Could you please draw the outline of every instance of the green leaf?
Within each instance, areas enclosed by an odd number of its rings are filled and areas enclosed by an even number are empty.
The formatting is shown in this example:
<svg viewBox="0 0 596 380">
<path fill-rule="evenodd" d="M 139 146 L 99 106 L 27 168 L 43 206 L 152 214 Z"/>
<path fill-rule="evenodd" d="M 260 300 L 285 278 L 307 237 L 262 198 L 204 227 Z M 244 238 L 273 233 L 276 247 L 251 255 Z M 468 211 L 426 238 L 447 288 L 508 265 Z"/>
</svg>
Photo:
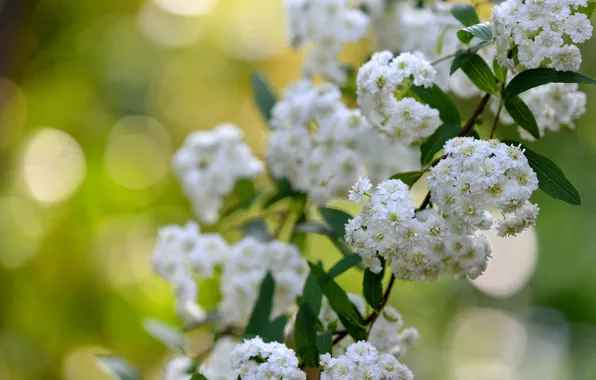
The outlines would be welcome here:
<svg viewBox="0 0 596 380">
<path fill-rule="evenodd" d="M 468 27 L 457 32 L 457 36 L 460 41 L 465 44 L 469 44 L 472 39 L 476 37 L 485 42 L 489 42 L 493 40 L 492 30 L 492 26 L 488 21 L 483 23 L 479 23 Z"/>
<path fill-rule="evenodd" d="M 338 209 L 322 207 L 319 210 L 319 211 L 324 221 L 330 226 L 337 236 L 343 239 L 345 235 L 345 226 L 349 220 L 353 218 L 351 215 L 344 211 Z"/>
<path fill-rule="evenodd" d="M 308 237 L 307 233 L 298 230 L 294 227 L 291 234 L 290 239 L 290 243 L 294 245 L 302 252 L 305 250 L 308 241 Z M 295 226 L 303 224 L 307 222 L 307 218 L 305 213 L 302 213 L 295 223 Z"/>
<path fill-rule="evenodd" d="M 270 272 L 267 272 L 260 286 L 259 297 L 256 302 L 249 321 L 245 331 L 246 336 L 252 334 L 257 335 L 263 331 L 263 329 L 268 322 L 272 311 L 275 286 L 275 282 Z"/>
<path fill-rule="evenodd" d="M 349 299 L 345 291 L 326 273 L 319 267 L 309 262 L 309 265 L 316 278 L 317 282 L 323 293 L 327 298 L 332 309 L 337 313 L 340 320 L 350 335 L 357 341 L 366 339 L 366 333 L 364 325 L 364 320 L 355 307 Z"/>
<path fill-rule="evenodd" d="M 152 336 L 161 342 L 167 347 L 171 349 L 176 349 L 184 352 L 184 345 L 185 347 L 184 337 L 180 330 L 155 319 L 148 318 L 143 320 L 143 325 L 144 329 Z"/>
<path fill-rule="evenodd" d="M 259 72 L 253 72 L 251 77 L 253 90 L 253 95 L 256 103 L 264 119 L 268 123 L 271 118 L 272 109 L 277 101 L 276 97 L 266 80 Z"/>
<path fill-rule="evenodd" d="M 190 379 L 191 380 L 208 380 L 205 376 L 199 373 L 194 373 Z"/>
<path fill-rule="evenodd" d="M 480 23 L 478 16 L 475 9 L 471 4 L 461 3 L 456 3 L 452 5 L 451 11 L 452 15 L 465 26 L 468 27 Z"/>
<path fill-rule="evenodd" d="M 527 70 L 515 76 L 510 82 L 505 89 L 503 95 L 505 99 L 514 97 L 532 88 L 551 83 L 577 83 L 596 84 L 596 80 L 590 78 L 580 73 L 567 71 L 558 71 L 552 68 L 537 68 L 535 69 Z"/>
<path fill-rule="evenodd" d="M 477 53 L 466 52 L 461 54 L 463 56 L 461 64 L 461 68 L 471 81 L 482 91 L 492 94 L 496 94 L 498 91 L 497 81 L 488 64 Z M 457 59 L 459 55 L 455 57 Z"/>
<path fill-rule="evenodd" d="M 251 236 L 257 239 L 265 242 L 270 241 L 273 239 L 268 229 L 266 221 L 262 218 L 255 218 L 248 221 L 239 227 L 242 232 L 247 236 Z"/>
<path fill-rule="evenodd" d="M 279 179 L 274 178 L 275 183 L 277 190 L 265 203 L 263 207 L 268 208 L 280 201 L 284 199 L 303 195 L 302 193 L 295 191 L 292 187 L 289 181 L 285 178 Z"/>
<path fill-rule="evenodd" d="M 317 318 L 313 313 L 308 303 L 303 301 L 296 316 L 294 331 L 294 340 L 297 354 L 304 362 L 308 366 L 315 368 L 318 366 L 319 356 L 317 341 L 316 328 Z"/>
<path fill-rule="evenodd" d="M 317 346 L 318 348 L 319 354 L 332 353 L 332 332 L 330 331 L 324 331 L 326 332 L 320 333 L 317 337 Z"/>
<path fill-rule="evenodd" d="M 140 380 L 141 378 L 138 373 L 128 362 L 121 358 L 117 356 L 113 355 L 98 356 L 101 363 L 105 366 L 108 371 L 121 380 Z"/>
<path fill-rule="evenodd" d="M 529 149 L 519 142 L 515 141 L 507 140 L 503 142 L 509 145 L 520 146 L 525 149 L 524 154 L 528 160 L 529 164 L 535 172 L 539 182 L 539 188 L 551 197 L 564 201 L 572 205 L 582 205 L 579 193 L 571 183 L 565 176 L 562 170 L 551 160 Z"/>
<path fill-rule="evenodd" d="M 459 135 L 462 129 L 459 124 L 447 123 L 440 126 L 427 141 L 422 144 L 421 149 L 421 164 L 424 166 L 430 163 L 436 153 L 443 149 L 444 146 L 447 141 Z"/>
<path fill-rule="evenodd" d="M 411 172 L 399 173 L 394 175 L 389 178 L 392 179 L 396 179 L 400 180 L 405 184 L 410 187 L 420 179 L 423 174 L 423 172 L 417 171 L 413 172 Z"/>
<path fill-rule="evenodd" d="M 527 105 L 523 101 L 519 96 L 505 99 L 504 104 L 506 109 L 517 124 L 522 128 L 529 132 L 535 139 L 540 139 L 540 134 L 537 123 L 533 114 Z"/>
<path fill-rule="evenodd" d="M 467 51 L 458 51 L 452 62 L 450 69 L 450 75 L 453 75 L 469 58 L 469 52 Z"/>
<path fill-rule="evenodd" d="M 322 292 L 317 282 L 316 277 L 311 271 L 306 279 L 302 294 L 302 302 L 307 302 L 313 314 L 318 316 L 321 308 L 322 300 Z M 320 262 L 317 266 L 322 267 Z"/>
<path fill-rule="evenodd" d="M 439 111 L 441 120 L 445 123 L 450 122 L 459 123 L 461 119 L 457 109 L 450 97 L 442 91 L 436 84 L 429 88 L 425 88 L 424 86 L 412 86 L 410 89 L 422 102 Z"/>
<path fill-rule="evenodd" d="M 367 302 L 374 310 L 378 310 L 381 304 L 383 295 L 382 281 L 384 274 L 384 267 L 381 272 L 377 274 L 374 273 L 368 269 L 365 270 L 363 280 L 363 294 Z"/>
<path fill-rule="evenodd" d="M 495 74 L 496 77 L 500 83 L 506 83 L 507 73 L 507 68 L 500 65 L 496 57 L 493 61 L 493 70 Z"/>
<path fill-rule="evenodd" d="M 328 272 L 329 276 L 334 278 L 342 274 L 351 268 L 358 265 L 362 262 L 362 258 L 358 253 L 354 253 L 344 257 L 335 264 Z"/>
<path fill-rule="evenodd" d="M 289 318 L 285 316 L 280 316 L 275 319 L 271 321 L 266 324 L 258 335 L 264 340 L 268 342 L 275 342 L 284 343 L 284 330 Z"/>
<path fill-rule="evenodd" d="M 589 1 L 587 5 L 587 6 L 584 7 L 582 6 L 578 8 L 578 12 L 584 14 L 589 18 L 591 18 L 594 12 L 595 9 L 596 11 L 596 2 L 592 1 Z"/>
</svg>

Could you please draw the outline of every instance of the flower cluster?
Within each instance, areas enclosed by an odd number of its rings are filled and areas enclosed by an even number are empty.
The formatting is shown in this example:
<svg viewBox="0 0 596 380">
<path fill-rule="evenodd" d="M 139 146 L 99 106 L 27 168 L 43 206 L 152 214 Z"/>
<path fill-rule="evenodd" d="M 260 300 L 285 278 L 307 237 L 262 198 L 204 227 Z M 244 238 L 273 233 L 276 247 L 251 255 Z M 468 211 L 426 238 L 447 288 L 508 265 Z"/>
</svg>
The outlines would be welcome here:
<svg viewBox="0 0 596 380">
<path fill-rule="evenodd" d="M 308 81 L 299 81 L 285 91 L 284 98 L 274 105 L 270 122 L 273 130 L 269 138 L 267 158 L 269 169 L 275 177 L 288 179 L 295 189 L 305 192 L 316 204 L 323 204 L 339 194 L 344 194 L 359 176 L 367 173 L 373 178 L 385 178 L 395 172 L 402 170 L 416 170 L 419 166 L 417 159 L 419 153 L 407 147 L 397 146 L 384 136 L 377 135 L 358 110 L 347 108 L 341 101 L 341 94 L 337 86 L 327 83 L 315 85 Z"/>
<path fill-rule="evenodd" d="M 390 380 L 410 380 L 414 379 L 412 372 L 404 365 L 399 362 L 392 354 L 380 354 L 375 347 L 364 341 L 360 341 L 349 346 L 345 354 L 336 358 L 332 358 L 330 354 L 321 355 L 320 363 L 324 369 L 321 375 L 321 380 L 354 380 L 367 379 Z"/>
<path fill-rule="evenodd" d="M 430 136 L 441 124 L 438 111 L 409 97 L 404 97 L 398 100 L 395 94 L 401 90 L 402 94 L 411 84 L 428 87 L 432 85 L 437 71 L 422 56 L 408 53 L 404 53 L 394 58 L 390 51 L 383 51 L 372 55 L 371 59 L 360 68 L 357 78 L 357 84 L 358 104 L 363 114 L 374 128 L 383 134 L 390 136 L 398 143 L 409 144 L 420 141 Z"/>
<path fill-rule="evenodd" d="M 275 342 L 265 343 L 261 338 L 256 337 L 236 346 L 231 355 L 232 368 L 239 373 L 239 377 L 245 380 L 278 379 L 291 380 L 306 380 L 306 374 L 298 368 L 298 360 L 294 351 L 288 348 L 283 344 Z"/>
<path fill-rule="evenodd" d="M 403 319 L 400 313 L 391 306 L 385 306 L 372 326 L 370 332 L 368 342 L 381 352 L 385 352 L 390 353 L 397 357 L 401 357 L 405 355 L 408 349 L 417 342 L 419 338 L 419 334 L 417 329 L 413 327 L 403 328 Z"/>
<path fill-rule="evenodd" d="M 493 8 L 491 19 L 493 26 L 493 34 L 496 38 L 497 56 L 502 65 L 516 71 L 544 66 L 552 67 L 561 71 L 578 71 L 582 60 L 579 48 L 574 43 L 582 43 L 591 37 L 593 29 L 586 15 L 577 11 L 579 6 L 587 6 L 587 0 L 507 0 Z M 565 43 L 569 39 L 572 43 Z"/>
<path fill-rule="evenodd" d="M 580 90 L 577 84 L 550 83 L 545 85 L 533 88 L 521 94 L 520 96 L 528 106 L 535 118 L 542 137 L 546 131 L 558 132 L 562 129 L 569 130 L 575 129 L 574 121 L 583 115 L 586 111 L 586 94 Z M 514 121 L 504 108 L 502 109 L 500 119 L 505 124 L 513 124 Z M 532 136 L 522 128 L 518 128 L 521 137 L 527 140 L 535 140 Z M 491 110 L 496 114 L 499 102 L 491 104 Z"/>
<path fill-rule="evenodd" d="M 191 324 L 204 318 L 204 311 L 197 305 L 198 285 L 194 278 L 195 273 L 207 279 L 212 276 L 214 267 L 225 262 L 230 253 L 228 246 L 219 234 L 202 234 L 197 224 L 189 221 L 185 226 L 169 225 L 159 229 L 157 240 L 153 253 L 152 262 L 155 272 L 167 281 L 171 283 L 174 289 L 177 301 L 177 310 L 179 315 L 186 323 Z"/>
<path fill-rule="evenodd" d="M 198 287 L 195 276 L 205 279 L 213 277 L 215 266 L 223 267 L 221 278 L 220 288 L 222 299 L 218 307 L 223 322 L 227 325 L 244 326 L 247 322 L 259 292 L 259 287 L 267 272 L 271 271 L 276 283 L 273 314 L 278 315 L 286 313 L 302 289 L 306 273 L 306 263 L 296 246 L 278 241 L 263 242 L 251 237 L 246 237 L 230 247 L 219 234 L 201 234 L 198 226 L 192 221 L 183 226 L 170 225 L 160 229 L 153 255 L 153 265 L 156 272 L 173 285 L 176 296 L 178 314 L 188 325 L 197 322 L 204 318 L 204 311 L 197 305 Z"/>
<path fill-rule="evenodd" d="M 314 45 L 303 67 L 304 74 L 308 77 L 319 74 L 332 81 L 340 84 L 345 81 L 346 75 L 337 58 L 345 42 L 356 42 L 362 39 L 367 33 L 370 21 L 367 15 L 359 9 L 350 7 L 349 0 L 285 0 L 288 35 L 291 45 L 297 47 L 308 41 Z"/>
<path fill-rule="evenodd" d="M 173 160 L 173 167 L 181 181 L 185 193 L 190 200 L 195 213 L 203 222 L 211 224 L 217 221 L 224 197 L 232 191 L 236 182 L 240 179 L 254 177 L 263 171 L 263 165 L 252 153 L 244 141 L 242 133 L 234 124 L 221 124 L 212 131 L 204 132 L 196 132 L 189 135 L 182 146 L 175 154 Z"/>
<path fill-rule="evenodd" d="M 492 217 L 488 209 L 496 207 L 505 215 L 514 216 L 521 212 L 525 217 L 523 221 L 533 225 L 533 220 L 528 219 L 532 213 L 527 213 L 526 210 L 529 205 L 529 197 L 538 187 L 538 180 L 522 150 L 518 147 L 505 145 L 496 140 L 484 141 L 468 137 L 451 139 L 445 146 L 446 158 L 440 161 L 431 171 L 428 177 L 428 183 L 433 201 L 441 212 L 446 216 L 451 228 L 464 235 L 470 235 L 477 229 L 487 230 L 492 226 Z"/>
<path fill-rule="evenodd" d="M 286 313 L 295 302 L 296 297 L 301 293 L 307 272 L 306 262 L 298 249 L 293 245 L 279 241 L 264 242 L 251 237 L 245 237 L 233 246 L 231 254 L 224 264 L 223 269 L 220 288 L 222 299 L 218 307 L 223 321 L 226 325 L 245 326 L 249 318 L 255 303 L 259 295 L 259 288 L 267 272 L 270 271 L 275 281 L 275 290 L 273 308 L 273 317 Z"/>
<path fill-rule="evenodd" d="M 237 340 L 228 336 L 223 336 L 216 341 L 208 358 L 202 362 L 199 368 L 199 372 L 205 376 L 209 380 L 230 380 L 238 378 L 238 371 L 233 369 L 231 361 L 230 354 L 236 347 L 239 344 Z"/>
</svg>

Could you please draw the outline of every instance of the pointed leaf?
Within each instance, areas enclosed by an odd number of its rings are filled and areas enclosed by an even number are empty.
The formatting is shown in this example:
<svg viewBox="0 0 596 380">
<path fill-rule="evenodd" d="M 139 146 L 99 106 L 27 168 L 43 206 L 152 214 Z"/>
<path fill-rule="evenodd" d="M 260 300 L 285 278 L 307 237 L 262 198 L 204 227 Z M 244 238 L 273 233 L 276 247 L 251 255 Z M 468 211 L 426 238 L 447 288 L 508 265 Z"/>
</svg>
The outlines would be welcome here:
<svg viewBox="0 0 596 380">
<path fill-rule="evenodd" d="M 262 330 L 258 335 L 267 342 L 275 342 L 284 343 L 284 329 L 289 319 L 285 316 L 280 316 L 275 319 L 267 323 Z"/>
<path fill-rule="evenodd" d="M 271 118 L 272 109 L 277 101 L 276 97 L 266 80 L 264 76 L 258 72 L 254 72 L 251 77 L 254 97 L 256 103 L 266 123 L 268 123 Z"/>
<path fill-rule="evenodd" d="M 504 83 L 506 82 L 507 74 L 507 68 L 500 65 L 496 57 L 493 61 L 493 70 L 495 74 L 496 77 L 500 83 Z"/>
<path fill-rule="evenodd" d="M 537 123 L 533 114 L 527 105 L 523 101 L 518 95 L 517 97 L 505 99 L 504 104 L 506 109 L 517 124 L 522 128 L 529 132 L 535 139 L 540 139 L 540 134 Z"/>
<path fill-rule="evenodd" d="M 416 172 L 411 172 L 399 173 L 394 175 L 389 178 L 392 179 L 399 179 L 405 184 L 410 187 L 420 179 L 423 174 L 423 172 L 419 171 L 414 171 Z"/>
<path fill-rule="evenodd" d="M 128 362 L 121 358 L 117 356 L 113 355 L 107 355 L 105 356 L 98 356 L 99 359 L 103 366 L 118 379 L 123 380 L 140 380 L 141 378 L 138 373 Z"/>
<path fill-rule="evenodd" d="M 345 226 L 349 220 L 353 218 L 350 214 L 342 210 L 332 208 L 320 207 L 319 210 L 322 217 L 325 222 L 330 226 L 337 236 L 343 239 L 345 235 Z"/>
<path fill-rule="evenodd" d="M 537 68 L 535 69 L 527 70 L 515 76 L 510 82 L 505 89 L 503 95 L 505 99 L 514 97 L 532 88 L 551 83 L 575 83 L 596 84 L 596 80 L 595 80 L 577 72 L 563 71 L 558 71 L 552 68 Z"/>
<path fill-rule="evenodd" d="M 362 257 L 356 253 L 348 255 L 343 258 L 336 263 L 328 272 L 329 276 L 334 278 L 342 274 L 352 267 L 359 265 L 362 261 Z"/>
<path fill-rule="evenodd" d="M 382 281 L 384 273 L 384 270 L 377 274 L 373 272 L 366 268 L 363 279 L 363 294 L 367 302 L 374 310 L 378 310 L 381 304 L 383 295 Z"/>
<path fill-rule="evenodd" d="M 270 272 L 268 271 L 261 284 L 258 298 L 253 309 L 251 316 L 245 331 L 247 335 L 251 334 L 258 335 L 263 329 L 269 320 L 273 306 L 273 301 L 275 286 L 275 282 Z"/>
<path fill-rule="evenodd" d="M 461 68 L 471 81 L 481 90 L 487 93 L 496 94 L 498 91 L 497 81 L 488 64 L 476 53 L 467 52 L 462 54 L 466 56 L 466 57 L 461 64 Z"/>
<path fill-rule="evenodd" d="M 306 279 L 302 294 L 302 302 L 307 302 L 313 314 L 318 316 L 321 308 L 323 294 L 317 282 L 316 277 L 311 271 Z M 318 263 L 317 265 L 322 268 L 322 264 Z"/>
<path fill-rule="evenodd" d="M 447 123 L 439 127 L 427 141 L 422 144 L 421 149 L 421 164 L 424 166 L 431 162 L 436 153 L 443 149 L 444 146 L 447 141 L 459 135 L 462 129 L 459 124 Z"/>
<path fill-rule="evenodd" d="M 489 22 L 485 22 L 470 26 L 457 32 L 457 36 L 460 41 L 465 44 L 469 44 L 472 39 L 476 37 L 485 42 L 489 42 L 493 40 L 492 30 L 492 26 Z"/>
<path fill-rule="evenodd" d="M 452 5 L 451 11 L 452 15 L 465 26 L 468 27 L 480 23 L 478 16 L 475 9 L 471 4 L 463 3 L 456 3 Z"/>
<path fill-rule="evenodd" d="M 579 193 L 571 183 L 565 176 L 562 170 L 551 160 L 529 149 L 519 142 L 515 141 L 507 140 L 503 142 L 509 145 L 520 146 L 525 150 L 524 154 L 528 160 L 529 164 L 535 172 L 538 178 L 539 184 L 539 188 L 552 197 L 566 202 L 572 205 L 581 205 L 581 199 Z"/>
<path fill-rule="evenodd" d="M 446 94 L 436 84 L 429 88 L 425 88 L 424 86 L 412 86 L 410 89 L 422 102 L 439 111 L 441 120 L 445 123 L 450 122 L 459 123 L 461 119 L 457 109 L 450 97 Z"/>
<path fill-rule="evenodd" d="M 319 353 L 319 354 L 332 353 L 332 332 L 330 331 L 325 331 L 317 336 L 317 345 Z"/>
<path fill-rule="evenodd" d="M 296 347 L 296 352 L 306 365 L 314 368 L 318 366 L 319 354 L 317 343 L 316 327 L 317 318 L 313 313 L 307 302 L 303 302 L 300 307 L 296 316 L 294 331 L 294 340 Z"/>
<path fill-rule="evenodd" d="M 348 332 L 356 341 L 363 340 L 366 338 L 366 332 L 364 326 L 364 320 L 355 307 L 349 299 L 345 291 L 325 272 L 319 267 L 309 262 L 309 265 L 317 280 L 317 282 L 323 293 L 327 298 L 332 309 L 337 313 L 340 320 Z"/>
</svg>

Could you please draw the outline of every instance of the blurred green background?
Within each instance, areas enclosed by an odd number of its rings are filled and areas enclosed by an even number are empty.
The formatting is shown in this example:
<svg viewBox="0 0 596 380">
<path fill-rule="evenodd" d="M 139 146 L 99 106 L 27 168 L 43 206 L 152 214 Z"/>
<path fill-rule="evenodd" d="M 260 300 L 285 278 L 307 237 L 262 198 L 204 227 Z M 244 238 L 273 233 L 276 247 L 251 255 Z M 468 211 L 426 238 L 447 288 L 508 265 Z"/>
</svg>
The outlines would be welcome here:
<svg viewBox="0 0 596 380">
<path fill-rule="evenodd" d="M 182 223 L 191 217 L 189 207 L 169 169 L 170 157 L 191 130 L 211 128 L 221 122 L 235 122 L 245 131 L 249 144 L 263 157 L 267 130 L 251 100 L 250 73 L 259 68 L 279 91 L 299 76 L 302 54 L 290 51 L 286 44 L 281 0 L 0 0 L 0 379 L 110 379 L 97 363 L 94 354 L 114 352 L 128 359 L 150 379 L 158 379 L 168 351 L 142 329 L 142 319 L 152 317 L 179 325 L 173 311 L 171 289 L 151 272 L 149 261 L 157 227 L 167 223 Z M 488 274 L 475 284 L 446 278 L 431 284 L 398 284 L 391 301 L 403 314 L 407 324 L 419 328 L 422 339 L 403 361 L 423 380 L 571 379 L 580 380 L 596 379 L 596 130 L 592 124 L 596 114 L 596 88 L 585 88 L 590 103 L 574 134 L 551 134 L 531 147 L 555 160 L 581 193 L 585 205 L 576 207 L 536 194 L 541 210 L 537 228 L 517 238 L 499 241 Z M 340 256 L 326 241 L 310 239 L 311 257 L 322 257 L 328 266 Z M 583 73 L 596 77 L 596 41 L 584 45 Z M 371 43 L 346 48 L 345 61 L 357 63 L 367 56 Z M 348 289 L 359 293 L 359 274 L 353 272 L 339 279 Z M 203 287 L 201 296 L 207 305 L 215 303 L 216 294 Z M 459 103 L 464 114 L 470 114 L 473 101 Z"/>
</svg>

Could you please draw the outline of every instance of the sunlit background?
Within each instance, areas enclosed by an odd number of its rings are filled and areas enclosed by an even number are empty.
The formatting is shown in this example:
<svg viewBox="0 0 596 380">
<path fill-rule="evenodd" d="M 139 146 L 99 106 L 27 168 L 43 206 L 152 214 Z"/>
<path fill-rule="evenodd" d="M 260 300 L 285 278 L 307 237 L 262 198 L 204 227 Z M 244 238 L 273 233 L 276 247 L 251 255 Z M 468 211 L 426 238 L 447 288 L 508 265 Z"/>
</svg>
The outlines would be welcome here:
<svg viewBox="0 0 596 380">
<path fill-rule="evenodd" d="M 302 54 L 290 51 L 285 41 L 282 0 L 105 0 L 97 1 L 55 0 L 0 0 L 0 379 L 110 379 L 95 359 L 96 354 L 114 352 L 126 358 L 149 379 L 158 379 L 169 352 L 143 330 L 142 320 L 149 316 L 177 325 L 170 287 L 150 272 L 149 260 L 157 226 L 167 223 L 181 223 L 191 217 L 190 209 L 170 171 L 170 157 L 191 130 L 211 128 L 220 122 L 234 122 L 244 129 L 249 145 L 262 157 L 267 131 L 251 98 L 250 73 L 259 68 L 279 90 L 299 76 Z M 536 194 L 541 210 L 537 227 L 516 238 L 493 240 L 495 255 L 486 274 L 473 283 L 446 278 L 434 283 L 398 283 L 390 301 L 421 334 L 421 339 L 404 360 L 421 380 L 596 380 L 596 126 L 596 88 L 585 88 L 590 104 L 575 133 L 550 134 L 533 148 L 555 160 L 582 194 L 584 206 L 576 207 Z M 327 266 L 341 256 L 325 241 L 315 238 L 310 241 L 312 257 L 322 257 Z M 584 46 L 582 72 L 596 77 L 596 41 Z M 344 59 L 356 63 L 366 58 L 370 44 L 348 47 Z M 360 292 L 357 274 L 344 274 L 339 280 L 351 291 Z M 217 295 L 202 291 L 205 305 L 214 305 Z M 470 114 L 472 103 L 459 102 L 463 114 Z"/>
</svg>

